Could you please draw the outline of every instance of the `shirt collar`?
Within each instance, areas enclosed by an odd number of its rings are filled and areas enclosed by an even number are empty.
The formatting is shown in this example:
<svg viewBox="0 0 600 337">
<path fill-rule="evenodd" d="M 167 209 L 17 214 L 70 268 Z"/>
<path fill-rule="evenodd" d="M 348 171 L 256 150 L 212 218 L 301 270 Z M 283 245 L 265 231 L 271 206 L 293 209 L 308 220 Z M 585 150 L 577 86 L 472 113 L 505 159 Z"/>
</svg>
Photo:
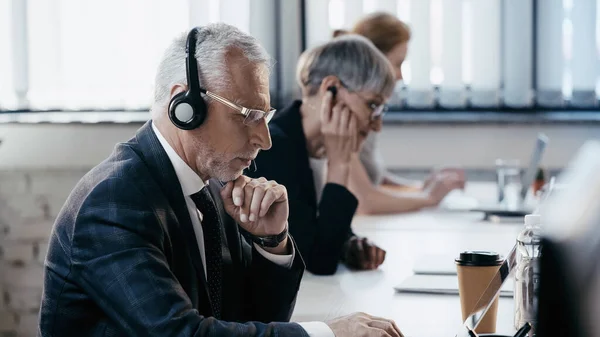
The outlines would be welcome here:
<svg viewBox="0 0 600 337">
<path fill-rule="evenodd" d="M 190 168 L 176 152 L 156 127 L 154 123 L 151 123 L 152 128 L 172 164 L 182 189 L 185 196 L 191 195 L 201 190 L 208 182 L 203 182 L 201 178 Z"/>
</svg>

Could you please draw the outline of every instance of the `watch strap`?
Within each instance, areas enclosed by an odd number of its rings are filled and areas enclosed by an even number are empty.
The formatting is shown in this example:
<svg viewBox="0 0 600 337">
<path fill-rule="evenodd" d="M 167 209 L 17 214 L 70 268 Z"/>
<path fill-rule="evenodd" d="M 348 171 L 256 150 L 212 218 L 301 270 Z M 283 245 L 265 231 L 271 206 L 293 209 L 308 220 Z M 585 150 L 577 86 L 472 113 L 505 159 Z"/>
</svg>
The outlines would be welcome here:
<svg viewBox="0 0 600 337">
<path fill-rule="evenodd" d="M 283 241 L 284 241 L 288 234 L 288 226 L 286 226 L 282 232 L 278 234 L 274 235 L 260 236 L 255 235 L 245 230 L 243 227 L 239 226 L 239 227 L 243 234 L 255 243 L 261 247 L 266 248 L 264 247 L 272 248 L 276 247 Z"/>
</svg>

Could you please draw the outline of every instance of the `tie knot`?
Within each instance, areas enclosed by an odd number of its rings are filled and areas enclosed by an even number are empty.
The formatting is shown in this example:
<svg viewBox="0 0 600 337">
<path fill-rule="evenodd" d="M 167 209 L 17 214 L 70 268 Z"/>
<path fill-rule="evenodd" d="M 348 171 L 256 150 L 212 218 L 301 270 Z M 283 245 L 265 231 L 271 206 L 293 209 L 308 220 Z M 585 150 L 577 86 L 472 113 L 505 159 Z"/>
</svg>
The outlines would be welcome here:
<svg viewBox="0 0 600 337">
<path fill-rule="evenodd" d="M 211 195 L 207 186 L 205 186 L 199 191 L 195 193 L 190 196 L 196 205 L 199 209 L 204 209 L 208 206 L 210 206 L 214 205 L 214 201 Z"/>
</svg>

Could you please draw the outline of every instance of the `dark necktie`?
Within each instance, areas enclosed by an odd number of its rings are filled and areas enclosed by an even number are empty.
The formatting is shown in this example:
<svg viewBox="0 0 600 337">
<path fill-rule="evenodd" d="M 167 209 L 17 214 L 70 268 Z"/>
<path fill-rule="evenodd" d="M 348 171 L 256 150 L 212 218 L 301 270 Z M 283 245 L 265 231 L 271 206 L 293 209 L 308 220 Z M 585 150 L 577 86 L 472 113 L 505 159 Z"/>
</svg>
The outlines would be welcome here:
<svg viewBox="0 0 600 337">
<path fill-rule="evenodd" d="M 209 294 L 215 318 L 219 319 L 221 315 L 221 295 L 222 261 L 221 232 L 220 223 L 216 206 L 212 197 L 209 192 L 208 187 L 204 187 L 198 192 L 190 196 L 203 216 L 201 221 L 203 230 L 204 244 L 207 275 L 207 279 Z"/>
</svg>

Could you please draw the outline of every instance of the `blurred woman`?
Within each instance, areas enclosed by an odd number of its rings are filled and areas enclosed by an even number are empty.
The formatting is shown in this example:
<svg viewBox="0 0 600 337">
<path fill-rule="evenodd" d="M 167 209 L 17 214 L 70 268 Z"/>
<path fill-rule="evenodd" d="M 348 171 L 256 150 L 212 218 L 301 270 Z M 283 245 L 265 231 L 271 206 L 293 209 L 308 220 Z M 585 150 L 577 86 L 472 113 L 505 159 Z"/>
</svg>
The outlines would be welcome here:
<svg viewBox="0 0 600 337">
<path fill-rule="evenodd" d="M 301 88 L 302 98 L 276 113 L 269 125 L 272 141 L 272 149 L 260 152 L 256 160 L 256 170 L 248 175 L 276 181 L 287 188 L 289 203 L 289 229 L 310 272 L 317 274 L 334 274 L 340 261 L 355 269 L 375 269 L 384 261 L 385 251 L 363 238 L 356 237 L 351 230 L 351 223 L 359 202 L 353 193 L 348 190 L 352 163 L 358 156 L 359 148 L 371 131 L 376 131 L 381 125 L 379 120 L 386 102 L 392 94 L 395 82 L 392 66 L 383 54 L 367 39 L 358 35 L 346 35 L 306 51 L 301 55 L 297 67 L 297 80 Z"/>
<path fill-rule="evenodd" d="M 433 171 L 423 183 L 408 180 L 393 174 L 387 171 L 378 148 L 378 133 L 381 129 L 381 125 L 377 125 L 376 132 L 370 133 L 363 145 L 359 157 L 352 162 L 351 167 L 350 189 L 359 199 L 358 213 L 374 214 L 397 213 L 414 211 L 427 207 L 437 206 L 441 201 L 451 190 L 464 187 L 465 179 L 464 171 L 450 168 L 445 168 Z M 387 58 L 393 66 L 396 81 L 402 80 L 402 65 L 406 57 L 411 33 L 409 27 L 395 16 L 384 12 L 376 12 L 366 16 L 356 23 L 351 31 L 338 30 L 334 31 L 334 37 L 350 33 L 362 35 L 370 40 Z M 381 185 L 407 187 L 409 191 L 394 192 L 390 189 L 382 188 Z M 381 124 L 381 117 L 377 122 Z"/>
</svg>

